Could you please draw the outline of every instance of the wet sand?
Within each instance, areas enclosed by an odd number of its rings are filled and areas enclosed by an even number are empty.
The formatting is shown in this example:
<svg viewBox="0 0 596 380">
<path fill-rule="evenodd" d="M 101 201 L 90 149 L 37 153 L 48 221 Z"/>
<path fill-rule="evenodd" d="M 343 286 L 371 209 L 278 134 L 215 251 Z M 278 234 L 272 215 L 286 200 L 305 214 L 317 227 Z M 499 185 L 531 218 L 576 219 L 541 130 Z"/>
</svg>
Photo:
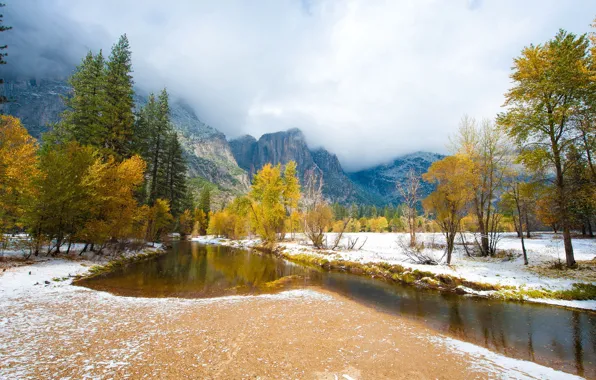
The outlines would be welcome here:
<svg viewBox="0 0 596 380">
<path fill-rule="evenodd" d="M 291 379 L 465 379 L 502 377 L 504 369 L 494 363 L 459 351 L 436 340 L 438 334 L 414 321 L 382 313 L 338 295 L 320 290 L 310 289 L 256 297 L 230 297 L 200 300 L 135 298 L 114 296 L 61 282 L 32 286 L 24 267 L 15 269 L 21 277 L 0 278 L 0 287 L 10 281 L 23 280 L 19 287 L 0 294 L 0 314 L 0 378 L 77 378 L 92 377 L 125 379 L 157 378 L 166 379 L 198 378 L 207 379 Z M 520 371 L 512 376 L 526 375 Z"/>
</svg>

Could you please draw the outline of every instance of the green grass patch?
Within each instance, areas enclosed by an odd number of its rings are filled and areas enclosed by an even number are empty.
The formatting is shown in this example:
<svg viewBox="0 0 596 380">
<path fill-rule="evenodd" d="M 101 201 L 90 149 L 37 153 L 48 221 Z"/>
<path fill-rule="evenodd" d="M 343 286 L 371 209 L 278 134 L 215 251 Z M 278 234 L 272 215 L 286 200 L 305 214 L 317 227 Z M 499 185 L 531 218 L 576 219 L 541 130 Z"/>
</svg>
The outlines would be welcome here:
<svg viewBox="0 0 596 380">
<path fill-rule="evenodd" d="M 102 265 L 95 265 L 89 268 L 87 275 L 84 275 L 75 280 L 74 282 L 80 281 L 94 277 L 117 270 L 131 263 L 138 262 L 150 259 L 154 257 L 159 256 L 167 252 L 162 249 L 157 249 L 143 252 L 133 256 L 127 257 L 121 257 Z"/>
</svg>

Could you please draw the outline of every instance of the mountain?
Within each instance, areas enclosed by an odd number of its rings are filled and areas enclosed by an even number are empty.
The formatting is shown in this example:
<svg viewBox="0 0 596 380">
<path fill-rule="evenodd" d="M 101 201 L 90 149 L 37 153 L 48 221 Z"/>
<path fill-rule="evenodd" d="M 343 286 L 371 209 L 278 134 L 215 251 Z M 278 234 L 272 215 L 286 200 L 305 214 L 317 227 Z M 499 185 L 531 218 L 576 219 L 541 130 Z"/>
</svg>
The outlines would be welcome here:
<svg viewBox="0 0 596 380">
<path fill-rule="evenodd" d="M 173 100 L 171 104 L 171 117 L 172 123 L 180 138 L 189 167 L 189 177 L 200 186 L 205 185 L 205 181 L 213 184 L 222 191 L 230 196 L 244 192 L 248 190 L 249 184 L 247 173 L 239 167 L 235 160 L 225 135 L 200 120 L 190 106 L 180 100 Z M 71 89 L 66 81 L 59 79 L 33 79 L 29 80 L 11 80 L 1 85 L 3 94 L 12 101 L 2 105 L 1 111 L 21 119 L 24 125 L 34 137 L 40 138 L 41 134 L 50 129 L 52 124 L 58 122 L 60 115 L 65 108 L 62 98 L 68 95 Z M 145 104 L 147 100 L 142 91 L 136 90 L 135 101 L 137 107 Z"/>
<path fill-rule="evenodd" d="M 417 174 L 421 175 L 425 173 L 433 162 L 443 159 L 446 156 L 428 152 L 417 152 L 399 157 L 387 164 L 356 172 L 348 173 L 348 175 L 358 189 L 367 193 L 374 201 L 372 202 L 380 205 L 391 204 L 395 205 L 401 203 L 401 196 L 397 186 L 405 184 L 410 170 L 414 170 Z M 433 191 L 434 187 L 430 184 L 423 181 L 421 183 L 421 197 L 425 197 Z"/>
<path fill-rule="evenodd" d="M 298 129 L 291 129 L 287 131 L 265 134 L 257 140 L 253 137 L 248 135 L 230 141 L 232 152 L 239 166 L 248 172 L 251 178 L 262 166 L 268 163 L 275 165 L 279 163 L 284 164 L 291 160 L 297 162 L 297 168 L 301 181 L 304 182 L 305 174 L 312 169 L 322 174 L 323 182 L 323 193 L 330 201 L 342 203 L 357 202 L 361 203 L 365 202 L 363 195 L 359 193 L 342 168 L 336 156 L 323 149 L 312 150 L 307 146 L 303 133 Z"/>
<path fill-rule="evenodd" d="M 426 152 L 419 152 L 399 157 L 390 163 L 352 173 L 346 173 L 335 155 L 324 149 L 310 149 L 301 131 L 296 129 L 262 135 L 258 140 L 247 135 L 228 142 L 224 134 L 201 121 L 190 106 L 181 100 L 173 100 L 171 104 L 171 116 L 173 125 L 180 137 L 189 167 L 189 175 L 195 188 L 207 185 L 216 190 L 215 199 L 224 202 L 232 196 L 246 192 L 250 185 L 250 178 L 266 163 L 286 163 L 291 160 L 297 161 L 299 175 L 303 181 L 306 171 L 315 170 L 321 173 L 324 181 L 323 193 L 332 202 L 384 205 L 400 203 L 400 195 L 395 183 L 404 183 L 408 170 L 413 169 L 420 174 L 426 172 L 431 164 L 445 156 Z M 2 93 L 13 101 L 0 106 L 2 112 L 19 117 L 32 135 L 37 138 L 59 120 L 60 114 L 65 108 L 62 98 L 70 93 L 70 87 L 66 81 L 58 79 L 33 79 L 29 80 L 10 80 L 0 86 Z M 138 89 L 134 100 L 139 107 L 147 102 L 147 95 Z M 433 189 L 432 185 L 422 182 L 422 196 L 426 196 Z"/>
</svg>

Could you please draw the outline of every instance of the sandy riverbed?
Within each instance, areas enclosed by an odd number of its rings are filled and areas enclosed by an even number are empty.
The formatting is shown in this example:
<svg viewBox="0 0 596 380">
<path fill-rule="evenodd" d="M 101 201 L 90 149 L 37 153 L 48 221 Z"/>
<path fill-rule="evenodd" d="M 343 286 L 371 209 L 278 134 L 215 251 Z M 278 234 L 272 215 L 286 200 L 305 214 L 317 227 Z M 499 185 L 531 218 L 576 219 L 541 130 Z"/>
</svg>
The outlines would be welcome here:
<svg viewBox="0 0 596 380">
<path fill-rule="evenodd" d="M 60 260 L 51 261 L 10 269 L 0 275 L 0 378 L 177 378 L 312 378 L 335 379 L 445 379 L 500 378 L 505 374 L 514 378 L 574 378 L 569 375 L 532 363 L 506 358 L 475 346 L 446 338 L 415 322 L 382 313 L 337 295 L 317 290 L 296 290 L 273 295 L 250 297 L 230 297 L 202 300 L 129 298 L 116 296 L 70 285 L 70 280 L 55 282 L 50 279 L 86 271 L 85 263 Z"/>
</svg>

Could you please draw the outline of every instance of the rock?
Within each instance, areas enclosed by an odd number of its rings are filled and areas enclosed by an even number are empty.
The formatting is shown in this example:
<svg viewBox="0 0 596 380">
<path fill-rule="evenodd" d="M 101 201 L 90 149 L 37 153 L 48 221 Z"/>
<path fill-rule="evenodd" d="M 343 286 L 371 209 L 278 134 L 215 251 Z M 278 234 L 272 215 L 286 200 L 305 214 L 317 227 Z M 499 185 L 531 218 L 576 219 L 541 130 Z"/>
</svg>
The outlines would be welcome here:
<svg viewBox="0 0 596 380">
<path fill-rule="evenodd" d="M 408 174 L 411 169 L 421 175 L 426 172 L 432 163 L 446 157 L 442 155 L 428 152 L 418 152 L 398 157 L 391 163 L 347 174 L 356 186 L 364 190 L 370 198 L 375 200 L 379 204 L 398 204 L 402 202 L 402 197 L 396 184 L 405 184 Z M 421 188 L 420 194 L 423 199 L 434 190 L 434 186 L 421 180 Z"/>
<path fill-rule="evenodd" d="M 302 132 L 295 128 L 287 131 L 265 134 L 258 140 L 251 136 L 247 135 L 230 141 L 230 146 L 235 159 L 240 167 L 247 171 L 251 178 L 264 165 L 268 163 L 275 165 L 279 164 L 283 165 L 290 161 L 295 161 L 297 165 L 297 170 L 302 183 L 304 183 L 306 173 L 313 170 L 322 176 L 324 181 L 323 190 L 324 196 L 332 202 L 347 203 L 353 202 L 366 203 L 364 195 L 359 193 L 342 168 L 337 156 L 323 149 L 310 150 Z"/>
<path fill-rule="evenodd" d="M 170 104 L 172 123 L 180 138 L 189 167 L 189 174 L 191 178 L 199 176 L 227 190 L 230 199 L 233 194 L 248 190 L 250 184 L 246 173 L 237 164 L 224 134 L 204 123 L 199 119 L 191 107 L 182 101 L 173 99 Z M 62 97 L 70 94 L 71 88 L 65 79 L 42 78 L 27 80 L 7 80 L 4 84 L 0 84 L 0 92 L 9 98 L 11 102 L 0 105 L 0 109 L 3 113 L 19 117 L 31 135 L 39 139 L 42 133 L 47 132 L 52 124 L 58 122 L 65 107 Z M 135 89 L 135 102 L 137 107 L 146 104 L 148 99 L 141 90 Z"/>
<path fill-rule="evenodd" d="M 47 285 L 51 284 L 50 283 L 50 281 L 47 281 L 47 280 L 43 282 Z"/>
<path fill-rule="evenodd" d="M 455 293 L 460 295 L 469 294 L 471 294 L 470 293 L 467 288 L 464 287 L 460 285 L 461 286 L 456 287 L 455 289 Z"/>
</svg>

